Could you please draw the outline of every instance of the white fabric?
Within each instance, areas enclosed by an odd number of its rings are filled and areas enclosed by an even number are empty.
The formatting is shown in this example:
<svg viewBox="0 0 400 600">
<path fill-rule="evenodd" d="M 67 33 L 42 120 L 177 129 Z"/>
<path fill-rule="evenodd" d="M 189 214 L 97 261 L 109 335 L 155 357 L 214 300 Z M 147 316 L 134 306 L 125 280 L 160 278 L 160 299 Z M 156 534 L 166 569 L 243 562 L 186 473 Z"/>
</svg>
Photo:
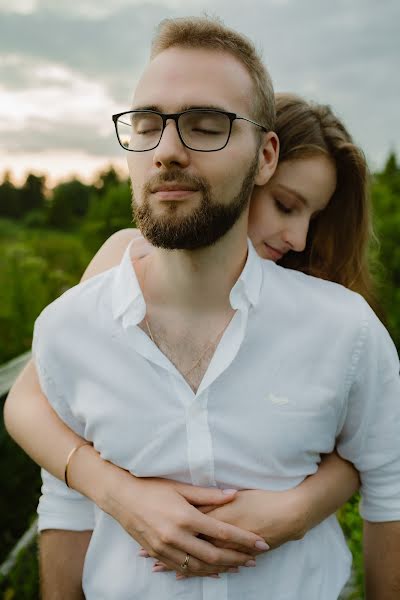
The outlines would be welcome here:
<svg viewBox="0 0 400 600">
<path fill-rule="evenodd" d="M 400 520 L 400 388 L 398 355 L 389 334 L 361 296 L 339 285 L 291 271 L 259 257 L 250 243 L 246 267 L 230 293 L 230 303 L 237 311 L 220 342 L 196 395 L 180 374 L 137 325 L 145 315 L 145 304 L 130 258 L 130 245 L 119 265 L 71 289 L 46 308 L 36 321 L 33 348 L 42 386 L 52 406 L 66 423 L 93 443 L 103 457 L 139 476 L 158 476 L 198 485 L 224 488 L 284 490 L 295 486 L 317 470 L 321 453 L 329 453 L 336 447 L 343 457 L 353 462 L 361 473 L 363 498 L 361 507 L 363 518 L 374 521 Z M 139 545 L 108 515 L 46 473 L 39 509 L 39 529 L 54 528 L 77 530 L 95 527 L 84 566 L 83 585 L 87 600 L 170 600 L 174 598 L 196 600 L 335 600 L 350 574 L 351 556 L 335 516 L 330 517 L 303 537 L 257 557 L 257 568 L 242 568 L 238 574 L 223 574 L 220 579 L 198 578 L 176 581 L 174 572 L 152 573 L 153 560 L 138 557 Z"/>
</svg>

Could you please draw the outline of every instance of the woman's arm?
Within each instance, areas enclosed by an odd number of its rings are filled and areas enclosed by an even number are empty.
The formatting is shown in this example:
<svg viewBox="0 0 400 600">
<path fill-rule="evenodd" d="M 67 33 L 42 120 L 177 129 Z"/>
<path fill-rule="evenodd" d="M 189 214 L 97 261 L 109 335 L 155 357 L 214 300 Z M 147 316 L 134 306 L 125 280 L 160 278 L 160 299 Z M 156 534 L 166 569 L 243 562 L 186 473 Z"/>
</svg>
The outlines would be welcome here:
<svg viewBox="0 0 400 600">
<path fill-rule="evenodd" d="M 312 528 L 337 511 L 357 490 L 360 484 L 358 472 L 353 465 L 340 457 L 334 452 L 328 455 L 324 455 L 318 470 L 315 474 L 308 477 L 299 485 L 295 488 L 284 491 L 250 490 L 239 491 L 231 503 L 223 507 L 201 507 L 202 512 L 206 512 L 215 518 L 257 533 L 263 537 L 271 547 L 276 547 L 289 540 L 300 539 Z"/>
<path fill-rule="evenodd" d="M 360 487 L 360 482 L 359 473 L 351 463 L 342 458 L 335 451 L 327 455 L 323 455 L 318 471 L 313 475 L 306 478 L 295 490 L 303 518 L 304 533 L 338 510 Z"/>
</svg>

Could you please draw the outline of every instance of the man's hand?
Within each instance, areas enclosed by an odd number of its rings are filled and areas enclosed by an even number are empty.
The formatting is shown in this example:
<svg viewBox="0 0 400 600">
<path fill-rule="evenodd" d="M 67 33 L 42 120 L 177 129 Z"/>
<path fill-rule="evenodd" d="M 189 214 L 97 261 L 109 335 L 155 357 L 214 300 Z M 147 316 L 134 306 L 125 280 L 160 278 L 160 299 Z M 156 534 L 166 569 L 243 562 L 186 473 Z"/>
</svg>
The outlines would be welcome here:
<svg viewBox="0 0 400 600">
<path fill-rule="evenodd" d="M 164 563 L 168 568 L 182 572 L 180 565 L 184 562 L 186 555 L 190 555 L 190 572 L 195 575 L 208 575 L 224 572 L 233 567 L 244 565 L 255 558 L 265 547 L 262 537 L 254 533 L 221 521 L 198 510 L 195 505 L 220 505 L 231 501 L 236 493 L 225 494 L 217 488 L 203 488 L 159 478 L 136 478 L 120 469 L 117 474 L 113 470 L 114 484 L 101 508 L 116 518 L 128 533 L 154 558 Z M 219 548 L 202 537 L 211 539 L 241 547 L 242 551 Z M 261 548 L 255 544 L 261 544 Z"/>
</svg>

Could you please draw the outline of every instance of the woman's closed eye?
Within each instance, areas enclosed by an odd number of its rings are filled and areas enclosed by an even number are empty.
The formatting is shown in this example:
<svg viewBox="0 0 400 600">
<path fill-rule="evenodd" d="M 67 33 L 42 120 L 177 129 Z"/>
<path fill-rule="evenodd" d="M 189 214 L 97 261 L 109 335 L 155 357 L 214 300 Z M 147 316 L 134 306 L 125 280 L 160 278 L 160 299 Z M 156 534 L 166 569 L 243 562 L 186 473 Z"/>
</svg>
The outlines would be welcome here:
<svg viewBox="0 0 400 600">
<path fill-rule="evenodd" d="M 292 208 L 287 206 L 275 198 L 274 197 L 275 204 L 277 209 L 281 212 L 285 214 L 290 214 L 294 211 L 293 210 Z"/>
</svg>

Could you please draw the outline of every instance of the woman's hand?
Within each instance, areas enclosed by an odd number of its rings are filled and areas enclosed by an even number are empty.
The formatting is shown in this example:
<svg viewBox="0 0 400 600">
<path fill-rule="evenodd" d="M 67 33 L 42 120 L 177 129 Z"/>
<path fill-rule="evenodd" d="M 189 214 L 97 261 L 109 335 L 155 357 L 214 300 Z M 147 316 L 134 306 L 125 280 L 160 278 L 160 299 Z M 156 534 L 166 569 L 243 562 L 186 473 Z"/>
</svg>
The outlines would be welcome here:
<svg viewBox="0 0 400 600">
<path fill-rule="evenodd" d="M 231 568 L 244 565 L 250 561 L 252 566 L 255 558 L 262 550 L 259 545 L 264 543 L 261 537 L 251 532 L 214 518 L 196 508 L 213 503 L 213 508 L 232 501 L 236 492 L 225 494 L 217 488 L 204 488 L 158 478 L 138 478 L 108 463 L 104 468 L 106 473 L 102 479 L 105 484 L 105 490 L 97 504 L 106 512 L 113 516 L 134 539 L 146 549 L 148 554 L 162 562 L 170 569 L 179 571 L 187 553 L 191 557 L 188 572 L 193 575 L 208 575 L 227 571 Z M 216 546 L 206 540 L 206 536 L 240 546 L 243 550 L 237 550 Z"/>
<path fill-rule="evenodd" d="M 238 492 L 230 504 L 222 507 L 208 506 L 198 507 L 202 512 L 227 523 L 238 526 L 261 536 L 271 548 L 276 548 L 288 541 L 300 539 L 304 536 L 306 530 L 305 518 L 296 488 L 284 491 L 254 490 L 243 490 Z M 215 544 L 221 547 L 233 547 L 233 545 L 221 546 L 221 542 L 207 538 Z M 234 547 L 239 550 L 239 545 Z"/>
<path fill-rule="evenodd" d="M 301 503 L 296 489 L 278 492 L 262 490 L 245 490 L 239 491 L 231 502 L 223 506 L 203 506 L 197 507 L 200 511 L 219 520 L 252 532 L 262 537 L 271 548 L 275 548 L 290 540 L 302 539 L 306 530 L 304 516 Z M 245 549 L 239 544 L 218 540 L 209 536 L 202 536 L 202 538 L 221 548 L 243 551 Z M 169 570 L 163 562 L 157 561 L 154 566 L 156 572 Z M 143 548 L 139 554 L 144 557 L 149 557 L 148 553 Z M 177 574 L 177 578 L 181 578 L 182 574 Z"/>
</svg>

